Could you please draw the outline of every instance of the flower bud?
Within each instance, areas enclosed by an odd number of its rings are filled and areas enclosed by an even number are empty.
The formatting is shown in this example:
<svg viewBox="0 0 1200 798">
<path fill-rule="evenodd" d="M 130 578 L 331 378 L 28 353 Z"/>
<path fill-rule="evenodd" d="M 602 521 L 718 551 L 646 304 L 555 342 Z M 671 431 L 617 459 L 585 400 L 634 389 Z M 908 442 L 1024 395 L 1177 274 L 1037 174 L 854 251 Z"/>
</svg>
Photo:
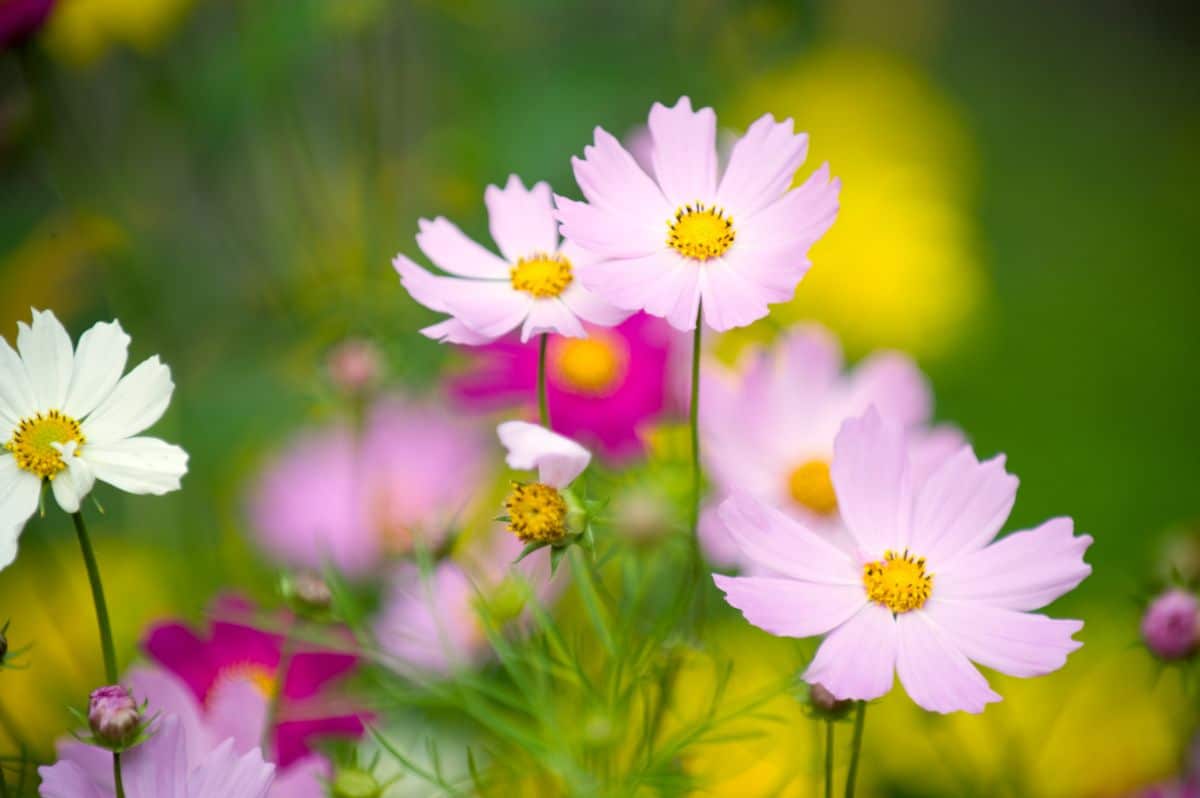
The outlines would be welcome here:
<svg viewBox="0 0 1200 798">
<path fill-rule="evenodd" d="M 1143 639 L 1152 653 L 1164 660 L 1174 660 L 1186 658 L 1195 652 L 1200 642 L 1200 604 L 1195 596 L 1184 590 L 1176 588 L 1167 591 L 1151 602 L 1142 620 L 1141 628 Z"/>
<path fill-rule="evenodd" d="M 330 377 L 335 385 L 347 394 L 359 394 L 364 393 L 375 387 L 382 377 L 383 369 L 383 358 L 377 347 L 369 341 L 361 339 L 348 339 L 333 349 L 328 358 L 327 366 Z"/>
<path fill-rule="evenodd" d="M 328 585 L 322 577 L 312 572 L 305 571 L 295 574 L 290 580 L 291 594 L 297 602 L 312 610 L 328 610 L 332 603 L 332 593 Z"/>
<path fill-rule="evenodd" d="M 838 718 L 844 716 L 850 708 L 853 702 L 849 700 L 839 700 L 826 688 L 818 683 L 810 684 L 809 695 L 810 706 L 819 714 L 826 717 Z"/>
<path fill-rule="evenodd" d="M 90 728 L 100 742 L 115 746 L 125 745 L 137 734 L 141 727 L 141 712 L 131 693 L 123 686 L 116 685 L 99 688 L 90 694 L 88 720 Z"/>
<path fill-rule="evenodd" d="M 355 767 L 347 767 L 338 771 L 331 786 L 331 798 L 381 798 L 384 788 L 371 773 Z"/>
</svg>

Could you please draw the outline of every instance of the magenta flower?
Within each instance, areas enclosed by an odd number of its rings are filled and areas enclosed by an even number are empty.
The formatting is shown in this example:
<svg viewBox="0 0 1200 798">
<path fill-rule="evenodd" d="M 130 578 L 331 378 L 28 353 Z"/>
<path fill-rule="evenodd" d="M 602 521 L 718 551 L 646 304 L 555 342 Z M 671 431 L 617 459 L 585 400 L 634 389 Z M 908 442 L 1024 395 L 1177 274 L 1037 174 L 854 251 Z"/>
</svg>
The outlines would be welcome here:
<svg viewBox="0 0 1200 798">
<path fill-rule="evenodd" d="M 1078 585 L 1092 571 L 1081 557 L 1093 540 L 1087 535 L 1075 536 L 1070 518 L 1057 518 L 994 542 L 1014 503 L 1018 480 L 1005 472 L 1003 456 L 981 463 L 968 445 L 943 463 L 922 485 L 914 483 L 910 446 L 904 430 L 873 411 L 845 423 L 835 442 L 832 478 L 853 549 L 847 553 L 793 519 L 748 497 L 734 497 L 721 506 L 721 516 L 744 556 L 779 576 L 713 577 L 718 586 L 751 623 L 775 635 L 794 637 L 826 635 L 803 678 L 826 688 L 837 699 L 870 700 L 888 693 L 897 674 L 908 695 L 919 705 L 934 712 L 981 712 L 987 703 L 1000 700 L 971 661 L 1012 676 L 1027 677 L 1054 672 L 1079 645 L 1071 636 L 1082 628 L 1082 621 L 1053 619 L 1033 612 Z"/>
<path fill-rule="evenodd" d="M 359 436 L 345 424 L 301 435 L 266 467 L 251 497 L 250 513 L 260 546 L 276 561 L 291 567 L 320 570 L 330 563 L 352 579 L 376 574 L 388 555 L 407 555 L 416 544 L 436 549 L 480 492 L 487 474 L 487 441 L 482 430 L 434 405 L 391 398 L 380 401 L 369 413 Z"/>
<path fill-rule="evenodd" d="M 898 352 L 875 353 L 846 374 L 838 341 L 822 327 L 813 324 L 790 331 L 771 348 L 747 351 L 735 373 L 707 369 L 702 381 L 701 430 L 706 471 L 713 480 L 717 499 L 703 510 L 699 533 L 706 556 L 717 565 L 750 567 L 717 517 L 716 508 L 721 499 L 738 492 L 778 508 L 810 529 L 840 543 L 847 540 L 830 472 L 835 437 L 844 420 L 859 416 L 872 406 L 887 420 L 907 429 L 916 480 L 920 481 L 965 443 L 960 432 L 952 426 L 930 427 L 933 399 L 927 380 L 910 358 Z"/>
<path fill-rule="evenodd" d="M 1144 641 L 1152 653 L 1164 660 L 1172 660 L 1186 658 L 1195 652 L 1200 645 L 1200 603 L 1195 596 L 1184 590 L 1176 588 L 1167 591 L 1158 597 L 1149 605 L 1142 619 L 1141 630 Z"/>
<path fill-rule="evenodd" d="M 123 781 L 126 798 L 266 798 L 274 777 L 274 766 L 264 761 L 259 748 L 240 754 L 235 751 L 234 741 L 230 738 L 212 750 L 197 752 L 187 737 L 183 724 L 178 717 L 169 714 L 157 722 L 149 740 L 123 755 Z M 115 795 L 110 754 L 102 750 L 72 742 L 60 746 L 60 757 L 56 765 L 38 768 L 42 782 L 39 793 L 44 798 L 111 798 Z"/>
<path fill-rule="evenodd" d="M 663 317 L 678 330 L 694 330 L 701 302 L 707 326 L 719 331 L 746 325 L 768 314 L 768 304 L 790 300 L 809 266 L 807 250 L 832 225 L 838 209 L 839 181 L 830 180 L 828 166 L 822 166 L 800 188 L 788 190 L 807 153 L 807 135 L 793 133 L 792 119 L 779 123 L 769 114 L 756 121 L 733 147 L 722 175 L 718 163 L 716 115 L 710 107 L 693 111 L 689 98 L 683 96 L 672 109 L 656 103 L 650 111 L 648 124 L 652 140 L 653 175 L 648 175 L 612 135 L 597 127 L 593 146 L 585 148 L 583 159 L 573 158 L 574 173 L 586 202 L 555 196 L 562 234 L 570 242 L 592 253 L 592 259 L 577 270 L 584 285 L 617 307 Z"/>
<path fill-rule="evenodd" d="M 36 33 L 44 24 L 54 7 L 56 0 L 6 0 L 0 3 L 0 51 L 19 43 Z"/>
<path fill-rule="evenodd" d="M 569 337 L 585 337 L 582 320 L 609 327 L 628 316 L 597 297 L 580 283 L 576 273 L 592 260 L 589 254 L 567 243 L 560 245 L 549 185 L 541 181 L 528 190 L 514 174 L 503 189 L 490 185 L 485 193 L 491 233 L 503 257 L 498 256 L 466 237 L 459 228 L 444 218 L 420 220 L 417 244 L 427 257 L 452 277 L 434 276 L 401 254 L 392 261 L 410 295 L 425 307 L 448 314 L 450 318 L 422 330 L 427 337 L 459 344 L 480 345 L 494 340 L 520 327 L 520 339 L 526 341 L 535 334 L 552 332 Z"/>
<path fill-rule="evenodd" d="M 641 313 L 610 329 L 587 325 L 587 339 L 553 339 L 548 346 L 547 388 L 555 428 L 566 435 L 595 446 L 614 459 L 640 454 L 643 445 L 638 428 L 661 415 L 672 404 L 668 376 L 674 358 L 676 333 L 660 321 Z M 526 403 L 535 413 L 538 364 L 538 348 L 508 339 L 478 349 L 470 370 L 452 383 L 451 390 L 470 407 L 491 408 L 514 402 Z"/>
<path fill-rule="evenodd" d="M 285 768 L 311 754 L 314 741 L 328 737 L 358 738 L 365 730 L 360 714 L 333 707 L 328 689 L 358 664 L 354 655 L 312 649 L 292 642 L 285 674 L 279 675 L 282 645 L 282 636 L 256 628 L 237 619 L 248 616 L 252 608 L 244 601 L 227 597 L 217 602 L 209 634 L 200 636 L 183 624 L 169 622 L 153 627 L 143 643 L 145 651 L 156 662 L 182 679 L 200 704 L 210 709 L 219 705 L 226 690 L 254 692 L 267 699 L 278 696 L 278 721 L 270 737 L 279 767 Z"/>
</svg>

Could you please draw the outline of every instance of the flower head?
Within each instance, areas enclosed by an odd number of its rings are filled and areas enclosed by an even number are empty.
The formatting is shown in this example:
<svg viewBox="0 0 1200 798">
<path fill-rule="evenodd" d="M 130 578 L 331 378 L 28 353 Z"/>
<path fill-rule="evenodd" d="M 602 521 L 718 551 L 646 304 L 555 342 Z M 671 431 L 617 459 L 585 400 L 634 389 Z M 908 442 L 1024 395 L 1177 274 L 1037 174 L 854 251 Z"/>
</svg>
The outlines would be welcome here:
<svg viewBox="0 0 1200 798">
<path fill-rule="evenodd" d="M 1142 619 L 1141 630 L 1144 641 L 1152 653 L 1164 660 L 1174 660 L 1188 657 L 1200 647 L 1200 604 L 1195 595 L 1177 588 L 1164 592 L 1149 605 Z"/>
<path fill-rule="evenodd" d="M 105 743 L 118 746 L 127 742 L 140 727 L 141 719 L 140 709 L 129 690 L 119 685 L 97 688 L 90 694 L 87 718 L 92 732 Z"/>
<path fill-rule="evenodd" d="M 178 447 L 140 434 L 164 414 L 174 389 L 169 369 L 153 356 L 122 378 L 130 340 L 117 321 L 95 324 L 74 348 L 66 331 L 51 311 L 34 311 L 31 325 L 19 323 L 16 352 L 0 338 L 0 491 L 0 530 L 6 531 L 0 568 L 9 564 L 16 553 L 16 536 L 36 509 L 43 482 L 49 482 L 57 502 L 67 513 L 75 513 L 97 479 L 130 493 L 159 495 L 178 489 L 187 468 L 187 454 Z"/>
<path fill-rule="evenodd" d="M 788 190 L 807 153 L 807 136 L 794 134 L 792 119 L 778 124 L 770 114 L 762 117 L 733 145 L 727 167 L 719 174 L 716 115 L 710 107 L 693 111 L 689 98 L 683 96 L 672 109 L 656 103 L 649 113 L 653 174 L 649 176 L 614 136 L 597 127 L 593 146 L 585 148 L 583 159 L 573 158 L 574 172 L 586 202 L 554 197 L 565 238 L 593 255 L 578 271 L 583 284 L 615 306 L 663 317 L 678 330 L 694 329 L 701 305 L 707 325 L 718 331 L 744 326 L 768 314 L 767 304 L 789 300 L 809 267 L 806 250 L 834 223 L 839 187 L 825 165 L 797 189 Z"/>
<path fill-rule="evenodd" d="M 971 661 L 1014 676 L 1034 676 L 1057 670 L 1080 644 L 1071 638 L 1083 622 L 1053 619 L 1031 612 L 1075 587 L 1092 569 L 1081 559 L 1092 538 L 1074 535 L 1071 519 L 1057 518 L 994 542 L 1014 503 L 1017 480 L 1005 472 L 1002 457 L 981 463 L 966 445 L 920 484 L 914 482 L 909 443 L 901 426 L 883 420 L 875 410 L 845 423 L 836 440 L 831 474 L 851 543 L 849 550 L 837 547 L 789 517 L 748 497 L 736 496 L 722 505 L 721 516 L 744 555 L 778 576 L 714 577 L 729 603 L 741 610 L 749 622 L 773 634 L 794 637 L 826 635 L 803 679 L 823 685 L 837 699 L 875 699 L 890 691 L 896 674 L 914 702 L 929 710 L 981 712 L 987 703 L 1000 700 Z"/>
<path fill-rule="evenodd" d="M 515 469 L 537 469 L 539 481 L 533 483 L 513 482 L 511 491 L 505 501 L 509 530 L 525 544 L 557 545 L 567 540 L 569 507 L 568 502 L 562 491 L 587 468 L 591 454 L 577 443 L 540 426 L 524 422 L 503 422 L 498 428 L 499 437 L 508 450 L 507 463 Z"/>
<path fill-rule="evenodd" d="M 609 327 L 628 316 L 595 296 L 578 279 L 578 271 L 593 259 L 588 253 L 568 243 L 560 244 L 549 185 L 541 181 L 528 190 L 514 174 L 503 189 L 490 185 L 485 192 L 492 236 L 502 253 L 500 257 L 467 238 L 458 227 L 444 218 L 420 221 L 417 244 L 427 257 L 452 277 L 433 276 L 402 254 L 392 261 L 405 287 L 418 302 L 433 310 L 449 314 L 450 318 L 421 331 L 432 339 L 476 346 L 490 342 L 519 327 L 522 342 L 539 333 L 551 332 L 570 337 L 585 337 L 582 320 Z"/>
</svg>

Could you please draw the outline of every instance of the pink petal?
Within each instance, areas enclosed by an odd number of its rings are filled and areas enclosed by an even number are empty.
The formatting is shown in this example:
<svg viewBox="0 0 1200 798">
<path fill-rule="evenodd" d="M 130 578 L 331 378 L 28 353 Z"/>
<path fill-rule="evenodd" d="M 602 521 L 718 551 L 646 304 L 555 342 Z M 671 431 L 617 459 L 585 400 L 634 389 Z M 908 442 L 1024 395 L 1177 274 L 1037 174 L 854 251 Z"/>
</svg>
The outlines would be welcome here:
<svg viewBox="0 0 1200 798">
<path fill-rule="evenodd" d="M 793 181 L 796 171 L 803 163 L 807 154 L 808 138 L 807 134 L 794 134 L 792 118 L 777 123 L 771 114 L 767 114 L 755 121 L 733 147 L 728 166 L 721 180 L 716 202 L 737 215 L 749 217 L 777 199 L 787 190 Z"/>
<path fill-rule="evenodd" d="M 776 253 L 788 256 L 796 261 L 802 260 L 808 250 L 834 224 L 839 208 L 840 180 L 830 178 L 827 163 L 813 173 L 805 183 L 787 193 L 750 217 L 733 218 L 737 237 L 735 245 L 738 249 L 757 253 Z"/>
<path fill-rule="evenodd" d="M 98 786 L 93 783 L 85 771 L 73 762 L 64 760 L 50 766 L 38 767 L 38 774 L 41 779 L 39 794 L 42 798 L 104 798 L 104 794 Z"/>
<path fill-rule="evenodd" d="M 859 596 L 864 597 L 861 575 L 858 568 L 846 554 L 783 513 L 745 494 L 740 494 L 723 502 L 718 511 L 719 516 L 744 557 L 763 568 L 795 579 L 824 584 L 853 586 Z"/>
<path fill-rule="evenodd" d="M 933 396 L 928 381 L 910 356 L 897 352 L 880 352 L 868 356 L 856 367 L 850 380 L 849 406 L 860 412 L 873 404 L 885 419 L 905 427 L 927 423 L 932 413 Z"/>
<path fill-rule="evenodd" d="M 716 189 L 718 164 L 716 144 L 716 113 L 709 107 L 693 112 L 690 99 L 684 95 L 671 109 L 657 102 L 651 108 L 648 125 L 653 141 L 652 159 L 657 180 L 667 198 L 677 207 L 698 201 L 709 201 Z"/>
<path fill-rule="evenodd" d="M 244 753 L 238 753 L 232 740 L 228 740 L 210 753 L 208 757 L 186 777 L 187 790 L 185 794 L 193 798 L 265 798 L 274 779 L 275 765 L 264 761 L 261 749 L 256 747 Z"/>
<path fill-rule="evenodd" d="M 331 778 L 331 768 L 325 759 L 319 755 L 312 755 L 295 762 L 282 773 L 277 775 L 268 794 L 272 798 L 324 798 L 328 795 L 325 785 Z"/>
<path fill-rule="evenodd" d="M 896 670 L 905 690 L 915 703 L 928 710 L 941 713 L 964 711 L 978 714 L 988 703 L 1001 700 L 978 671 L 928 616 L 924 611 L 917 610 L 899 615 L 896 620 L 899 642 Z"/>
<path fill-rule="evenodd" d="M 605 258 L 641 257 L 666 247 L 667 231 L 666 223 L 670 216 L 670 211 L 664 204 L 663 215 L 655 217 L 659 223 L 623 210 L 608 211 L 599 205 L 582 202 L 555 195 L 556 214 L 561 223 L 560 232 L 568 243 Z"/>
<path fill-rule="evenodd" d="M 188 798 L 188 785 L 189 763 L 187 759 L 185 742 L 179 720 L 173 716 L 165 716 L 155 726 L 149 740 L 123 755 L 123 780 L 128 798 Z"/>
<path fill-rule="evenodd" d="M 480 335 L 455 318 L 448 318 L 440 322 L 421 329 L 421 334 L 433 340 L 442 342 L 473 346 L 482 346 L 493 342 L 495 337 Z"/>
<path fill-rule="evenodd" d="M 512 468 L 520 470 L 539 470 L 539 481 L 557 488 L 564 488 L 576 479 L 587 467 L 591 458 L 590 453 L 577 443 L 539 425 L 521 421 L 508 421 L 500 424 L 497 428 L 498 436 L 508 452 L 506 462 Z"/>
<path fill-rule="evenodd" d="M 934 570 L 953 561 L 958 554 L 978 550 L 994 538 L 1008 517 L 1015 500 L 1018 480 L 1005 472 L 1003 455 L 980 464 L 969 446 L 964 446 L 931 475 L 921 487 L 915 503 L 910 546 L 914 552 L 929 559 Z"/>
<path fill-rule="evenodd" d="M 984 548 L 965 553 L 952 562 L 940 567 L 936 583 L 939 598 L 985 602 L 990 605 L 1016 610 L 1033 610 L 1044 606 L 1077 586 L 1092 570 L 1082 557 L 1093 541 L 1089 535 L 1074 536 L 1071 518 L 1062 517 L 1049 520 L 1035 529 L 1013 533 Z"/>
<path fill-rule="evenodd" d="M 509 282 L 461 280 L 454 280 L 454 290 L 444 297 L 450 313 L 460 321 L 481 336 L 498 337 L 512 330 L 525 319 L 534 302 L 532 297 L 513 288 Z"/>
<path fill-rule="evenodd" d="M 400 276 L 402 284 L 415 300 L 429 309 L 442 312 L 450 312 L 444 298 L 453 293 L 459 281 L 449 278 L 436 276 L 419 266 L 407 257 L 401 254 L 393 258 L 393 265 Z"/>
<path fill-rule="evenodd" d="M 423 219 L 419 221 L 420 232 L 416 236 L 417 245 L 433 263 L 447 273 L 463 277 L 489 279 L 505 279 L 509 277 L 510 265 L 493 253 L 469 238 L 455 225 L 442 216 L 431 221 Z"/>
<path fill-rule="evenodd" d="M 855 615 L 828 634 L 802 678 L 810 684 L 821 684 L 840 700 L 873 700 L 889 692 L 893 684 L 897 649 L 897 625 L 890 611 L 874 603 L 868 603 Z"/>
<path fill-rule="evenodd" d="M 742 564 L 742 553 L 725 524 L 719 517 L 717 505 L 711 503 L 702 508 L 697 529 L 698 538 L 706 561 L 720 568 L 735 568 Z"/>
<path fill-rule="evenodd" d="M 553 254 L 558 246 L 557 222 L 555 218 L 550 187 L 546 182 L 538 182 L 527 190 L 516 174 L 510 176 L 505 187 L 488 186 L 485 192 L 485 203 L 488 209 L 491 234 L 505 258 L 511 263 L 536 254 Z"/>
<path fill-rule="evenodd" d="M 148 702 L 148 714 L 172 715 L 179 719 L 187 749 L 189 761 L 196 761 L 220 739 L 213 739 L 206 725 L 202 712 L 202 707 L 187 684 L 176 675 L 164 668 L 151 666 L 133 668 L 127 674 L 123 682 L 132 692 L 136 700 Z"/>
<path fill-rule="evenodd" d="M 1006 674 L 1021 677 L 1044 675 L 1062 667 L 1070 654 L 1083 644 L 1072 639 L 1072 635 L 1083 629 L 1083 621 L 1054 619 L 1038 614 L 1015 611 L 973 602 L 950 601 L 939 597 L 926 603 L 924 610 L 962 654 L 980 664 Z"/>
<path fill-rule="evenodd" d="M 774 635 L 801 638 L 822 634 L 844 623 L 866 605 L 867 601 L 862 585 L 839 585 L 819 584 L 791 579 L 764 577 L 729 577 L 714 574 L 713 579 L 719 589 L 723 591 L 727 602 L 742 612 L 748 622 Z"/>
<path fill-rule="evenodd" d="M 567 337 L 581 338 L 586 337 L 586 332 L 581 323 L 568 306 L 558 298 L 540 298 L 533 301 L 530 306 L 521 331 L 521 342 L 526 342 L 534 335 L 542 333 L 555 333 Z"/>
<path fill-rule="evenodd" d="M 869 559 L 876 559 L 889 549 L 902 549 L 909 536 L 909 521 L 912 505 L 907 439 L 901 427 L 884 421 L 872 406 L 864 416 L 844 422 L 835 440 L 831 475 L 842 516 L 849 531 Z"/>
<path fill-rule="evenodd" d="M 699 270 L 702 278 L 701 300 L 703 305 L 705 323 L 715 331 L 722 332 L 747 325 L 766 316 L 769 312 L 768 303 L 773 295 L 762 288 L 760 284 L 739 269 L 739 260 L 731 253 L 725 257 L 692 267 Z"/>
<path fill-rule="evenodd" d="M 208 717 L 209 727 L 216 740 L 233 739 L 236 751 L 248 751 L 260 745 L 267 725 L 268 707 L 267 701 L 258 687 L 248 679 L 230 678 L 219 681 L 210 694 L 208 702 Z"/>
<path fill-rule="evenodd" d="M 573 314 L 590 323 L 606 327 L 616 326 L 624 321 L 631 315 L 631 311 L 620 309 L 604 300 L 575 280 L 563 293 L 560 298 Z"/>
</svg>

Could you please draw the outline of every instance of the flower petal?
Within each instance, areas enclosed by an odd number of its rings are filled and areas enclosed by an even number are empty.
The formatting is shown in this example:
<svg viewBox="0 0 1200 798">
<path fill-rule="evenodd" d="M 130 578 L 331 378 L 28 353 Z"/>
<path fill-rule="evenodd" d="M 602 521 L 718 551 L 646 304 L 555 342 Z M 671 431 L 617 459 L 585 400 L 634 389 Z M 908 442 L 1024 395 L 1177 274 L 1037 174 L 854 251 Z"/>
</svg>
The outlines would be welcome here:
<svg viewBox="0 0 1200 798">
<path fill-rule="evenodd" d="M 793 120 L 789 118 L 778 123 L 771 114 L 766 114 L 754 122 L 733 146 L 728 166 L 721 180 L 717 195 L 717 203 L 738 214 L 748 217 L 778 199 L 792 184 L 795 174 L 806 158 L 808 147 L 808 135 L 793 133 Z"/>
<path fill-rule="evenodd" d="M 87 439 L 86 451 L 92 449 L 94 444 L 115 442 L 139 434 L 159 420 L 168 406 L 174 390 L 170 369 L 159 360 L 158 356 L 153 356 L 142 363 L 120 380 L 112 391 L 82 423 L 82 430 Z"/>
<path fill-rule="evenodd" d="M 950 563 L 939 567 L 936 584 L 939 598 L 985 602 L 993 606 L 1025 611 L 1042 607 L 1076 587 L 1092 570 L 1082 557 L 1093 541 L 1089 535 L 1074 536 L 1073 520 L 1061 516 L 1048 521 L 1034 529 L 1011 534 L 984 548 L 965 553 Z"/>
<path fill-rule="evenodd" d="M 260 747 L 255 747 L 242 754 L 238 753 L 232 738 L 215 748 L 186 779 L 187 794 L 196 798 L 265 798 L 274 779 L 275 765 L 264 761 Z"/>
<path fill-rule="evenodd" d="M 667 198 L 677 207 L 698 201 L 709 202 L 716 192 L 718 163 L 716 143 L 716 115 L 712 108 L 702 108 L 694 112 L 689 98 L 683 95 L 671 109 L 658 102 L 653 105 L 649 114 L 648 125 L 653 141 L 652 160 L 657 180 Z"/>
<path fill-rule="evenodd" d="M 912 501 L 906 436 L 899 426 L 884 421 L 872 406 L 862 417 L 846 420 L 835 439 L 831 473 L 840 512 L 850 533 L 868 558 L 877 559 L 888 549 L 900 549 L 908 539 Z"/>
<path fill-rule="evenodd" d="M 161 718 L 154 726 L 149 739 L 123 756 L 126 766 L 123 771 L 123 778 L 128 798 L 189 798 L 188 781 L 189 766 L 182 725 L 178 718 L 169 715 Z"/>
<path fill-rule="evenodd" d="M 903 427 L 909 427 L 927 423 L 932 413 L 933 397 L 928 380 L 909 356 L 898 352 L 878 352 L 863 359 L 855 369 L 850 379 L 848 405 L 860 412 L 873 404 L 884 418 Z"/>
<path fill-rule="evenodd" d="M 510 264 L 468 237 L 455 225 L 442 216 L 431 221 L 423 219 L 419 220 L 419 232 L 416 237 L 417 245 L 433 263 L 447 273 L 463 277 L 481 279 L 508 279 Z"/>
<path fill-rule="evenodd" d="M 125 368 L 130 340 L 118 321 L 97 323 L 80 338 L 74 360 L 74 368 L 63 409 L 66 414 L 77 419 L 87 416 L 109 395 L 120 379 Z"/>
<path fill-rule="evenodd" d="M 974 602 L 949 601 L 939 597 L 926 603 L 924 610 L 962 654 L 980 664 L 1006 674 L 1019 677 L 1029 677 L 1047 674 L 1061 668 L 1065 663 L 1068 655 L 1083 645 L 1071 637 L 1082 629 L 1083 621 L 1055 619 L 1039 614 L 1016 611 Z"/>
<path fill-rule="evenodd" d="M 1000 696 L 991 689 L 986 680 L 923 610 L 917 610 L 899 615 L 896 620 L 899 642 L 896 666 L 898 675 L 907 693 L 914 702 L 928 710 L 941 713 L 964 711 L 977 714 L 989 703 L 1001 700 Z"/>
<path fill-rule="evenodd" d="M 760 257 L 766 253 L 785 255 L 794 261 L 802 261 L 809 248 L 835 223 L 839 208 L 840 180 L 830 178 L 828 165 L 824 164 L 802 184 L 752 215 L 733 219 L 737 236 L 734 247 L 742 251 L 749 251 Z"/>
<path fill-rule="evenodd" d="M 860 570 L 845 553 L 780 511 L 744 494 L 739 494 L 723 502 L 717 512 L 744 558 L 764 569 L 795 579 L 824 584 L 853 586 L 860 597 L 865 598 Z"/>
<path fill-rule="evenodd" d="M 556 333 L 564 337 L 583 338 L 587 336 L 586 332 L 581 323 L 568 306 L 557 298 L 540 298 L 532 301 L 521 331 L 521 342 L 526 342 L 534 335 L 542 333 Z"/>
<path fill-rule="evenodd" d="M 509 332 L 521 323 L 530 312 L 534 303 L 533 297 L 515 289 L 507 282 L 454 280 L 454 290 L 444 297 L 449 312 L 456 318 L 479 335 L 494 338 Z"/>
<path fill-rule="evenodd" d="M 497 428 L 498 436 L 508 452 L 506 461 L 511 468 L 522 470 L 538 469 L 540 482 L 562 489 L 575 480 L 587 467 L 591 458 L 590 453 L 578 443 L 538 425 L 521 421 L 508 421 L 500 424 Z"/>
<path fill-rule="evenodd" d="M 135 437 L 102 444 L 93 444 L 89 441 L 84 448 L 82 456 L 92 468 L 96 478 L 129 493 L 161 495 L 179 489 L 181 477 L 187 473 L 188 454 L 179 447 L 151 437 Z"/>
<path fill-rule="evenodd" d="M 20 420 L 34 414 L 39 408 L 24 365 L 19 356 L 4 339 L 0 337 L 0 443 L 8 441 Z"/>
<path fill-rule="evenodd" d="M 606 327 L 616 326 L 626 320 L 633 312 L 618 308 L 604 300 L 575 280 L 559 297 L 572 313 L 587 322 Z"/>
<path fill-rule="evenodd" d="M 51 766 L 38 767 L 38 774 L 41 780 L 39 791 L 40 798 L 104 798 L 104 792 L 93 783 L 87 772 L 73 761 L 61 760 Z"/>
<path fill-rule="evenodd" d="M 874 603 L 868 603 L 855 615 L 828 635 L 822 643 L 802 679 L 811 684 L 822 684 L 839 700 L 872 700 L 889 692 L 893 684 L 897 649 L 897 626 L 890 611 Z"/>
<path fill-rule="evenodd" d="M 959 554 L 978 550 L 994 538 L 1008 517 L 1015 500 L 1018 483 L 1017 478 L 1005 472 L 1003 455 L 980 464 L 970 446 L 965 446 L 935 470 L 919 489 L 912 520 L 912 537 L 908 544 L 913 551 L 927 558 L 934 572 L 953 561 Z"/>
<path fill-rule="evenodd" d="M 489 226 L 492 237 L 509 263 L 537 254 L 553 254 L 558 246 L 558 233 L 550 185 L 540 181 L 527 190 L 516 174 L 510 176 L 505 187 L 488 186 L 484 196 L 489 215 Z"/>
<path fill-rule="evenodd" d="M 50 482 L 55 499 L 61 508 L 69 514 L 78 512 L 82 500 L 91 490 L 95 481 L 95 476 L 89 464 L 77 454 L 78 443 L 70 440 L 67 444 L 55 444 L 67 466 L 66 470 L 59 473 Z"/>
<path fill-rule="evenodd" d="M 479 346 L 488 344 L 494 341 L 494 337 L 480 335 L 455 318 L 452 317 L 421 329 L 421 334 L 431 339 L 442 342 L 464 345 Z"/>
<path fill-rule="evenodd" d="M 726 602 L 740 610 L 748 622 L 774 635 L 800 638 L 823 634 L 844 623 L 866 605 L 867 601 L 862 585 L 840 585 L 822 584 L 785 578 L 759 577 L 728 577 L 717 574 L 713 576 L 714 582 L 725 594 Z"/>
<path fill-rule="evenodd" d="M 763 290 L 760 284 L 750 278 L 739 268 L 739 258 L 731 252 L 725 257 L 692 266 L 701 272 L 701 297 L 705 324 L 715 331 L 722 332 L 747 325 L 766 316 L 769 312 L 768 303 L 772 294 Z M 790 298 L 790 290 L 787 296 L 779 299 Z"/>
<path fill-rule="evenodd" d="M 42 480 L 34 474 L 23 470 L 18 467 L 14 458 L 5 454 L 0 454 L 0 530 L 14 527 L 19 531 L 38 508 Z"/>
<path fill-rule="evenodd" d="M 63 407 L 73 368 L 73 350 L 69 335 L 52 311 L 39 311 L 34 308 L 31 327 L 19 322 L 17 346 L 29 377 L 35 399 L 42 410 L 59 409 Z"/>
<path fill-rule="evenodd" d="M 154 666 L 138 666 L 128 671 L 123 680 L 138 701 L 145 701 L 149 703 L 151 714 L 159 713 L 176 717 L 181 725 L 189 762 L 197 762 L 216 743 L 202 714 L 202 707 L 183 680 L 168 669 Z"/>
</svg>

